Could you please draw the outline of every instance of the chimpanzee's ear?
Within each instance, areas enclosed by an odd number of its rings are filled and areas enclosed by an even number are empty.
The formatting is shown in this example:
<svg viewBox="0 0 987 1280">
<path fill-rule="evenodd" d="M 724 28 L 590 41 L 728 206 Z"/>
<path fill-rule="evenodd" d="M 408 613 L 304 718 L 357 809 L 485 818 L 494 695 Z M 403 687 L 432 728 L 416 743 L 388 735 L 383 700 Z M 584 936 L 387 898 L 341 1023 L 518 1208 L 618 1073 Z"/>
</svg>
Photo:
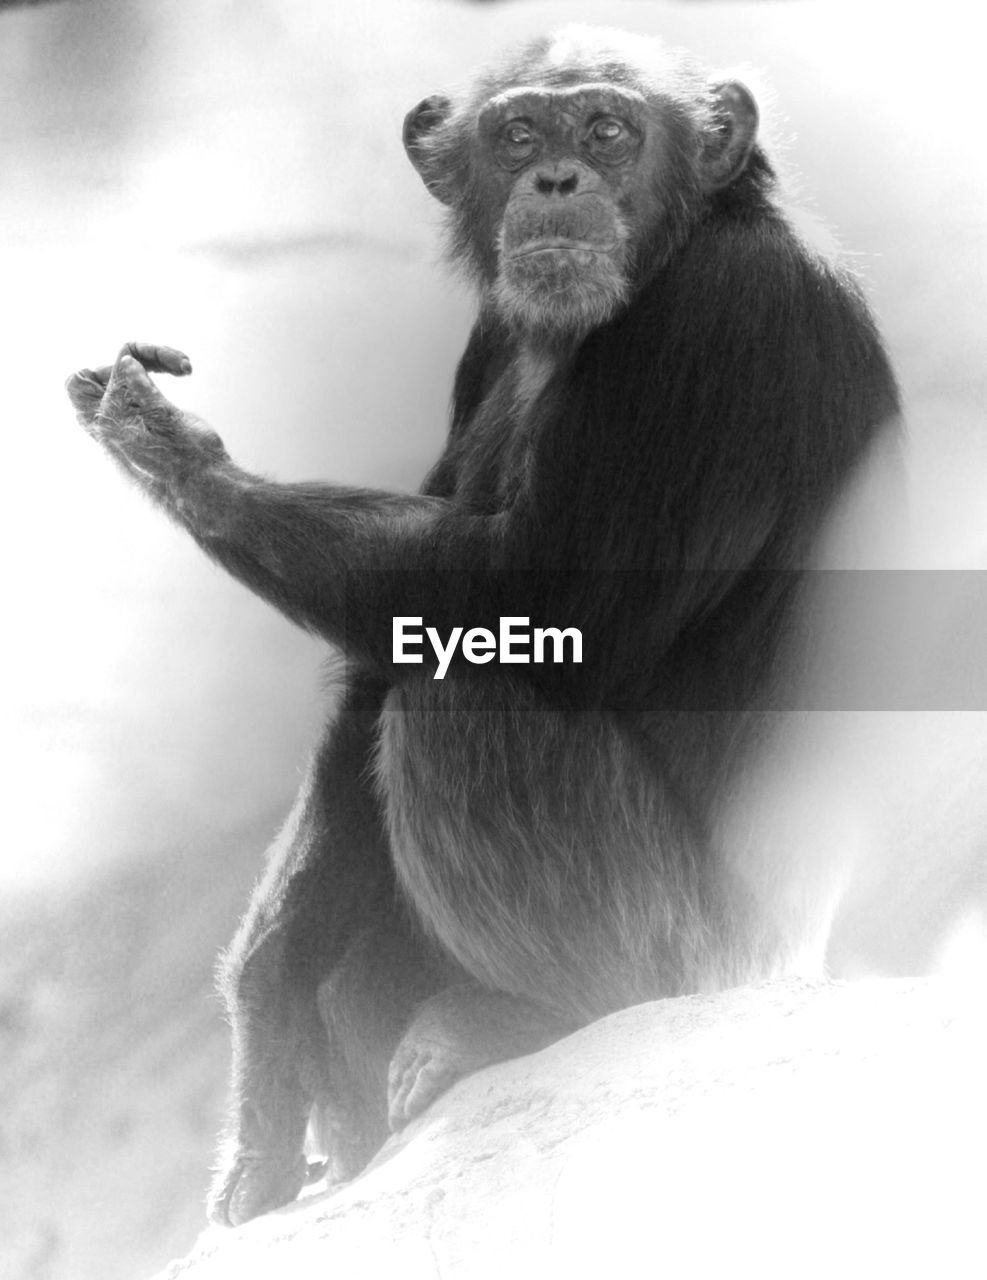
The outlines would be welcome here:
<svg viewBox="0 0 987 1280">
<path fill-rule="evenodd" d="M 406 114 L 403 129 L 403 140 L 406 153 L 431 193 L 443 203 L 449 203 L 451 198 L 445 179 L 447 175 L 439 172 L 436 155 L 427 144 L 427 138 L 447 120 L 452 108 L 451 100 L 441 95 L 430 95 Z"/>
<path fill-rule="evenodd" d="M 705 136 L 701 161 L 704 184 L 710 192 L 727 186 L 744 170 L 755 141 L 759 119 L 758 107 L 752 94 L 741 82 L 730 80 L 713 85 L 713 111 L 711 124 Z"/>
</svg>

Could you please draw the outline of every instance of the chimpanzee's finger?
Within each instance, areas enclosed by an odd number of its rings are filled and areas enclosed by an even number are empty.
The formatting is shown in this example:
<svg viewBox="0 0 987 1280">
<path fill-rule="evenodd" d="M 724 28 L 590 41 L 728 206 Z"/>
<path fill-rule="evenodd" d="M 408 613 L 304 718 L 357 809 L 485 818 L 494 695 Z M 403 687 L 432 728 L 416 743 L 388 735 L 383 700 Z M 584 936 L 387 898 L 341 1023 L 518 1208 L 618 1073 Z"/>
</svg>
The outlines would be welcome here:
<svg viewBox="0 0 987 1280">
<path fill-rule="evenodd" d="M 151 379 L 142 363 L 132 354 L 129 347 L 124 347 L 111 370 L 100 412 L 115 420 L 137 411 L 145 419 L 145 426 L 151 426 L 150 420 L 145 416 L 150 409 L 157 408 L 166 409 L 170 405 L 159 388 Z"/>
<path fill-rule="evenodd" d="M 111 371 L 106 368 L 95 372 L 87 369 L 79 370 L 68 378 L 65 384 L 66 391 L 77 413 L 81 415 L 93 415 L 101 403 Z"/>
<path fill-rule="evenodd" d="M 171 374 L 175 376 L 186 376 L 192 373 L 192 365 L 188 356 L 180 350 L 161 345 L 132 342 L 124 345 L 118 358 L 125 356 L 131 356 L 150 372 Z"/>
</svg>

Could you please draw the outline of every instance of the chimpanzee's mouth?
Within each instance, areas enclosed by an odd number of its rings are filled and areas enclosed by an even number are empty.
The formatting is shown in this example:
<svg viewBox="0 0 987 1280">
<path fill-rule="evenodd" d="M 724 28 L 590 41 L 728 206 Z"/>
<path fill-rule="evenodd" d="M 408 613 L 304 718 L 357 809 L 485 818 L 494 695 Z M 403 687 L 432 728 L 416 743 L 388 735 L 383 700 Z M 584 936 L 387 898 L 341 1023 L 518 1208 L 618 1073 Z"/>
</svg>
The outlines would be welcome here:
<svg viewBox="0 0 987 1280">
<path fill-rule="evenodd" d="M 527 242 L 509 255 L 513 259 L 524 258 L 540 254 L 563 253 L 578 253 L 607 254 L 613 252 L 615 246 L 610 246 L 573 240 L 561 237 L 553 237 Z"/>
</svg>

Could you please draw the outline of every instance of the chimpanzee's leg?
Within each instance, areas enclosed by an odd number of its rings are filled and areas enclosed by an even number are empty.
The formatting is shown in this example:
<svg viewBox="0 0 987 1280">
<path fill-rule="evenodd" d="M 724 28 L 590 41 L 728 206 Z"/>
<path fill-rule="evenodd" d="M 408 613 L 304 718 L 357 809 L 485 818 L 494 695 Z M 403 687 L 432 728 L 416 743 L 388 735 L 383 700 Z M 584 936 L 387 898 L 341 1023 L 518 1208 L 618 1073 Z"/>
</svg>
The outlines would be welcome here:
<svg viewBox="0 0 987 1280">
<path fill-rule="evenodd" d="M 386 1137 L 386 1080 L 389 1060 L 417 1004 L 437 989 L 428 950 L 413 931 L 397 897 L 392 867 L 369 770 L 381 693 L 376 683 L 359 675 L 352 680 L 336 722 L 320 746 L 297 804 L 271 855 L 269 865 L 222 967 L 222 984 L 232 1024 L 234 1112 L 210 1199 L 210 1213 L 215 1221 L 236 1224 L 295 1198 L 305 1178 L 303 1143 L 312 1105 L 325 1112 L 334 1147 L 329 1157 L 335 1174 L 351 1177 Z M 361 986 L 367 999 L 353 998 Z"/>
</svg>

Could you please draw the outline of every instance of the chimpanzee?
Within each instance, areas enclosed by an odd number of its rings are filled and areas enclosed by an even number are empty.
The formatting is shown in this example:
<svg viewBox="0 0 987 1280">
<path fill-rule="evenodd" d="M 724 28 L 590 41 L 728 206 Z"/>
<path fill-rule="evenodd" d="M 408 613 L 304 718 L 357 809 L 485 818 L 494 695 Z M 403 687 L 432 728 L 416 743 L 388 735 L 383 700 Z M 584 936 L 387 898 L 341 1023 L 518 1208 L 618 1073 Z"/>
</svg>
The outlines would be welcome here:
<svg viewBox="0 0 987 1280">
<path fill-rule="evenodd" d="M 132 477 L 222 565 L 299 624 L 324 637 L 346 655 L 345 692 L 223 967 L 234 1037 L 236 1112 L 210 1204 L 216 1221 L 238 1223 L 295 1197 L 307 1172 L 302 1145 L 311 1111 L 321 1118 L 335 1176 L 353 1176 L 386 1138 L 465 1071 L 536 1048 L 597 1017 L 642 1000 L 708 990 L 788 971 L 823 952 L 832 906 L 789 850 L 769 850 L 758 828 L 729 836 L 724 816 L 785 714 L 784 657 L 817 534 L 848 478 L 899 409 L 894 376 L 858 287 L 846 269 L 805 244 L 783 212 L 774 171 L 757 139 L 758 107 L 743 83 L 713 76 L 655 40 L 574 28 L 533 42 L 486 73 L 462 97 L 428 97 L 405 118 L 405 150 L 431 192 L 448 207 L 451 253 L 476 283 L 479 312 L 456 376 L 449 441 L 420 494 L 412 496 L 314 483 L 275 484 L 238 469 L 215 434 L 167 402 L 145 372 L 190 373 L 188 358 L 171 348 L 129 343 L 112 367 L 76 373 L 67 386 L 82 423 Z M 582 642 L 535 663 L 523 646 L 490 647 L 503 618 L 579 636 Z M 427 645 L 395 647 L 397 630 L 418 625 L 462 647 L 439 664 Z"/>
</svg>

